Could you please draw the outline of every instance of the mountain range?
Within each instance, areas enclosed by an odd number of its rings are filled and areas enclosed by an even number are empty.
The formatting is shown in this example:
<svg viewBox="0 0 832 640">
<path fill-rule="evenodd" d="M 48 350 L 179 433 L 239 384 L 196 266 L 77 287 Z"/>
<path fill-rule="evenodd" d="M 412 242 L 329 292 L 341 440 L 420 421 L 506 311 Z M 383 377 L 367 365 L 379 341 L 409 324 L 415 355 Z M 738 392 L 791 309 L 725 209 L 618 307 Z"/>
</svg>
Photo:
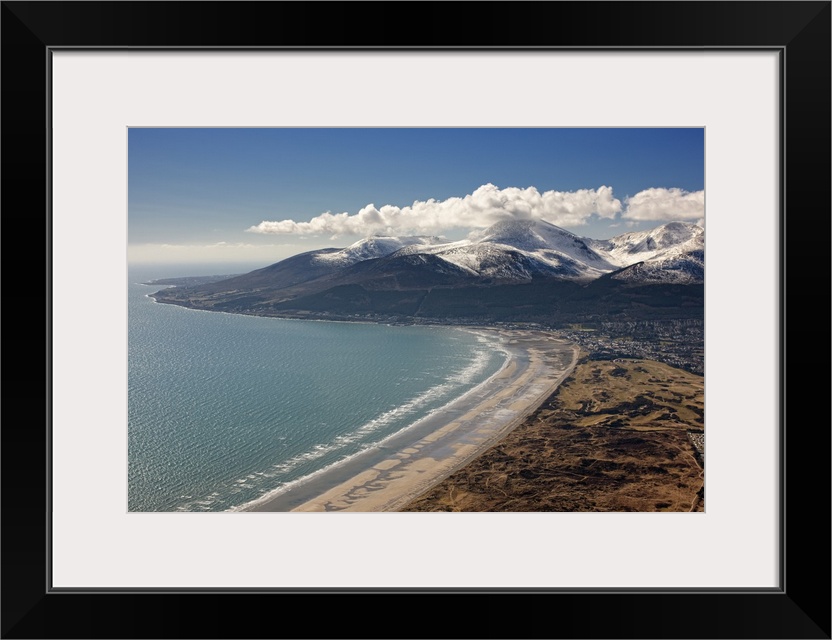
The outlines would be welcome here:
<svg viewBox="0 0 832 640">
<path fill-rule="evenodd" d="M 153 294 L 157 301 L 210 310 L 293 317 L 374 318 L 378 319 L 425 318 L 496 320 L 574 321 L 598 316 L 651 317 L 651 311 L 663 317 L 701 315 L 704 290 L 704 229 L 694 224 L 673 221 L 648 231 L 625 233 L 603 241 L 582 237 L 542 220 L 503 221 L 456 242 L 429 236 L 371 236 L 344 248 L 328 248 L 302 253 L 250 273 L 194 286 L 177 286 Z"/>
</svg>

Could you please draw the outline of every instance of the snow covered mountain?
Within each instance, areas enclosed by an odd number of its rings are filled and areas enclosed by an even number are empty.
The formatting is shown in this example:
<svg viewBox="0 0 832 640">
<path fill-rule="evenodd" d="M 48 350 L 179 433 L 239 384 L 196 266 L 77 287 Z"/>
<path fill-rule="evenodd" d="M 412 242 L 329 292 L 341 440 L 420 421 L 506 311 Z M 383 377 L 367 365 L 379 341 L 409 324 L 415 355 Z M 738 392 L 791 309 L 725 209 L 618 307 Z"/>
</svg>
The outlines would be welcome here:
<svg viewBox="0 0 832 640">
<path fill-rule="evenodd" d="M 648 231 L 625 233 L 607 240 L 584 238 L 543 220 L 513 220 L 500 222 L 483 230 L 471 233 L 467 239 L 451 242 L 433 236 L 371 236 L 342 249 L 324 249 L 295 256 L 255 272 L 258 286 L 284 287 L 315 281 L 361 283 L 370 278 L 377 282 L 398 283 L 438 282 L 434 275 L 441 276 L 441 282 L 450 286 L 454 276 L 466 284 L 476 280 L 483 284 L 528 282 L 539 277 L 585 282 L 621 270 L 612 277 L 628 282 L 695 283 L 704 281 L 704 229 L 694 224 L 678 222 L 669 223 Z"/>
<path fill-rule="evenodd" d="M 567 279 L 588 280 L 596 278 L 615 269 L 615 265 L 608 262 L 588 245 L 586 240 L 543 220 L 517 220 L 500 222 L 482 231 L 471 234 L 467 240 L 431 246 L 410 246 L 398 251 L 398 255 L 418 253 L 430 253 L 481 278 L 512 281 L 527 281 L 536 276 L 558 277 Z"/>
<path fill-rule="evenodd" d="M 593 241 L 593 246 L 597 252 L 605 256 L 609 262 L 619 267 L 632 267 L 614 275 L 614 279 L 642 282 L 683 283 L 700 283 L 704 281 L 704 229 L 695 224 L 678 222 L 670 222 L 649 231 L 622 234 L 605 241 Z"/>
<path fill-rule="evenodd" d="M 605 240 L 586 239 L 542 220 L 504 221 L 455 242 L 424 236 L 373 236 L 345 248 L 328 248 L 302 253 L 244 275 L 194 286 L 166 288 L 153 294 L 157 301 L 209 310 L 294 317 L 377 318 L 420 317 L 559 322 L 596 321 L 599 317 L 636 318 L 699 318 L 703 304 L 704 260 L 704 229 L 692 224 L 673 222 L 648 231 L 627 233 Z"/>
<path fill-rule="evenodd" d="M 591 241 L 594 248 L 606 256 L 609 261 L 619 267 L 628 266 L 635 263 L 660 258 L 669 252 L 675 254 L 704 248 L 704 229 L 694 224 L 679 222 L 671 222 L 647 231 L 627 233 L 616 236 L 608 240 L 598 241 Z"/>
<path fill-rule="evenodd" d="M 542 220 L 514 220 L 501 222 L 459 241 L 448 242 L 441 238 L 422 236 L 374 236 L 363 239 L 345 248 L 329 248 L 302 253 L 244 275 L 194 287 L 167 289 L 157 294 L 157 299 L 173 302 L 186 300 L 203 308 L 270 308 L 288 301 L 342 289 L 381 292 L 411 292 L 456 289 L 467 287 L 483 288 L 538 282 L 561 283 L 579 287 L 590 285 L 603 276 L 622 285 L 677 285 L 700 284 L 704 282 L 704 229 L 694 224 L 673 222 L 648 231 L 627 233 L 605 240 L 587 239 Z M 323 309 L 328 303 L 323 300 L 318 302 Z"/>
<path fill-rule="evenodd" d="M 346 267 L 365 260 L 385 257 L 404 247 L 428 247 L 441 243 L 442 238 L 427 236 L 372 236 L 363 239 L 343 249 L 327 253 L 318 254 L 314 258 L 315 263 L 332 267 Z"/>
<path fill-rule="evenodd" d="M 622 268 L 644 263 L 639 269 L 626 271 L 619 279 L 649 282 L 701 282 L 704 276 L 704 230 L 696 225 L 678 222 L 666 224 L 649 231 L 623 234 L 607 240 L 595 240 L 582 237 L 542 220 L 515 220 L 500 222 L 480 232 L 472 233 L 468 239 L 455 242 L 436 242 L 436 238 L 418 237 L 384 237 L 368 238 L 340 251 L 319 256 L 317 260 L 344 266 L 355 264 L 363 259 L 420 255 L 432 255 L 463 270 L 468 275 L 492 281 L 528 281 L 539 276 L 581 281 L 589 281 Z"/>
</svg>

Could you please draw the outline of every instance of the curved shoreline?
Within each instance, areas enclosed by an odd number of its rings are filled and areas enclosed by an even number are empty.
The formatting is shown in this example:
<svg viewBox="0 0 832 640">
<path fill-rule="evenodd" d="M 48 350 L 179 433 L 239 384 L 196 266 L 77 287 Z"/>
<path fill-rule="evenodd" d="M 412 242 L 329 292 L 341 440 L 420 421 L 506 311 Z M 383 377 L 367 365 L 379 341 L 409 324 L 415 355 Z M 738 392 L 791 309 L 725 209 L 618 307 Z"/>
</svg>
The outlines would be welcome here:
<svg viewBox="0 0 832 640">
<path fill-rule="evenodd" d="M 351 459 L 271 498 L 263 497 L 237 511 L 357 511 L 362 512 L 395 511 L 426 491 L 490 447 L 516 427 L 549 396 L 571 372 L 577 360 L 578 348 L 543 331 L 488 329 L 477 328 L 470 331 L 497 333 L 510 357 L 499 372 L 477 387 L 451 403 L 439 414 L 425 419 L 422 424 L 390 437 L 379 446 L 356 455 Z"/>
</svg>

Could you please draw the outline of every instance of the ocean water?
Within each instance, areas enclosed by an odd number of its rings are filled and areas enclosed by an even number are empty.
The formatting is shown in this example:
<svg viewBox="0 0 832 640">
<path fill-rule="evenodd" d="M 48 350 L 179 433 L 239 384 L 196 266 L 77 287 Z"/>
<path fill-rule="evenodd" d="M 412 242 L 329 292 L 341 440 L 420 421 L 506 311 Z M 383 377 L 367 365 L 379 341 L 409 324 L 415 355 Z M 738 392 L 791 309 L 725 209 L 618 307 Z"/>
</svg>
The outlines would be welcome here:
<svg viewBox="0 0 832 640">
<path fill-rule="evenodd" d="M 234 509 L 271 492 L 285 488 L 380 443 L 384 438 L 412 426 L 499 371 L 507 357 L 493 338 L 450 327 L 415 327 L 264 318 L 193 310 L 156 303 L 147 296 L 161 287 L 138 284 L 149 279 L 200 274 L 189 271 L 132 267 L 128 276 L 128 507 L 130 511 L 222 511 Z"/>
</svg>

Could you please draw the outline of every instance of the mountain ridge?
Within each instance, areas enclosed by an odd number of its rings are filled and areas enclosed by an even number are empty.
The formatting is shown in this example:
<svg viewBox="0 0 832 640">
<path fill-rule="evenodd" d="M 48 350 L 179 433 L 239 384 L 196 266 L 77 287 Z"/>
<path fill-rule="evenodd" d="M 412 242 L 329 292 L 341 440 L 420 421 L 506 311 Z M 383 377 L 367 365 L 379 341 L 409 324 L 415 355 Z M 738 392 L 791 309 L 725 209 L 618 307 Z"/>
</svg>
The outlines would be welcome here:
<svg viewBox="0 0 832 640">
<path fill-rule="evenodd" d="M 321 249 L 299 254 L 241 276 L 197 286 L 167 288 L 152 295 L 157 301 L 196 308 L 262 315 L 332 317 L 354 319 L 358 317 L 412 317 L 459 318 L 468 313 L 484 319 L 531 317 L 583 317 L 617 313 L 649 317 L 648 308 L 666 315 L 678 303 L 681 317 L 695 315 L 704 281 L 704 228 L 688 223 L 670 222 L 648 231 L 625 233 L 606 240 L 587 239 L 542 220 L 516 220 L 500 222 L 456 242 L 431 236 L 369 236 L 347 247 Z"/>
</svg>

